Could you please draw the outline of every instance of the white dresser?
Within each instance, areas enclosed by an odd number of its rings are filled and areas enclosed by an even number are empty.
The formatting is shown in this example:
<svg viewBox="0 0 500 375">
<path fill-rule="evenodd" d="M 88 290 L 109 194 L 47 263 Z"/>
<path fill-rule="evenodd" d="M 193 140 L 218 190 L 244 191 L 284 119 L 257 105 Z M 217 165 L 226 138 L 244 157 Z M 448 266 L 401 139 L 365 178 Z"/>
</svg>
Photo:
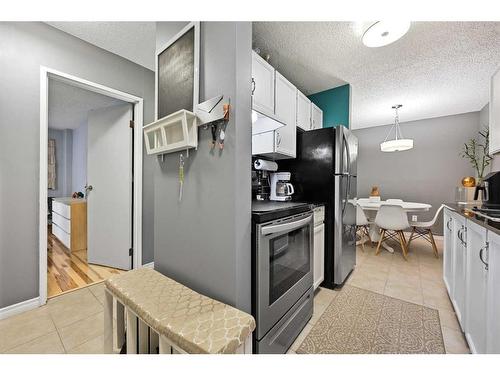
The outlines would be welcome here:
<svg viewBox="0 0 500 375">
<path fill-rule="evenodd" d="M 52 234 L 56 237 L 71 251 L 75 251 L 85 249 L 87 248 L 87 203 L 85 199 L 65 198 L 54 198 L 52 204 Z"/>
</svg>

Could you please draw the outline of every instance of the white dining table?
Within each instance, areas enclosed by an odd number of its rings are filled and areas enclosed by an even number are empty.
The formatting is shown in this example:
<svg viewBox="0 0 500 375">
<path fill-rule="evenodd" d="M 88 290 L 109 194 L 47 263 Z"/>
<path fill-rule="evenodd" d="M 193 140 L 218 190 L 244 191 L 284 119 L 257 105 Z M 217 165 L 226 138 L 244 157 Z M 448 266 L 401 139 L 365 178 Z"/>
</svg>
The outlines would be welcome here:
<svg viewBox="0 0 500 375">
<path fill-rule="evenodd" d="M 370 223 L 369 233 L 371 242 L 378 242 L 380 239 L 380 228 L 375 224 L 374 220 L 377 213 L 382 204 L 396 204 L 401 206 L 405 212 L 423 212 L 427 211 L 432 207 L 430 204 L 413 202 L 390 202 L 379 200 L 381 201 L 374 201 L 367 198 L 361 198 L 356 200 L 357 204 L 362 208 L 366 215 Z M 389 246 L 385 242 L 381 244 L 383 248 L 392 253 L 395 252 L 393 248 Z"/>
</svg>

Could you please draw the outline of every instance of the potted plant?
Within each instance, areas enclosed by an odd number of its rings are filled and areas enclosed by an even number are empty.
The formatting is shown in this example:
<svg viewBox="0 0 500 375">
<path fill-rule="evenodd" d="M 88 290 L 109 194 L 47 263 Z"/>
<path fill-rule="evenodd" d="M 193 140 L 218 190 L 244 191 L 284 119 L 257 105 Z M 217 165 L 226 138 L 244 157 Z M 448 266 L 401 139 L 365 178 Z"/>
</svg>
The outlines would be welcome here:
<svg viewBox="0 0 500 375">
<path fill-rule="evenodd" d="M 483 177 L 484 177 L 485 170 L 490 164 L 493 158 L 488 154 L 489 148 L 489 129 L 485 128 L 484 130 L 478 132 L 479 134 L 478 139 L 474 138 L 470 139 L 468 143 L 464 143 L 464 145 L 460 154 L 463 158 L 468 160 L 471 163 L 477 174 L 477 186 L 481 186 Z"/>
</svg>

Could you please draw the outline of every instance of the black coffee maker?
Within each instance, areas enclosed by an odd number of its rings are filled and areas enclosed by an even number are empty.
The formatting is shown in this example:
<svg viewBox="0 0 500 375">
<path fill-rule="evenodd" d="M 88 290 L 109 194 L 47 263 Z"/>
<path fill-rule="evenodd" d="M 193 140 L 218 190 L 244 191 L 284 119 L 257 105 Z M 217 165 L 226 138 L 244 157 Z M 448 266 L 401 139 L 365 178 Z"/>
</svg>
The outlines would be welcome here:
<svg viewBox="0 0 500 375">
<path fill-rule="evenodd" d="M 487 175 L 483 178 L 483 182 L 480 186 L 476 186 L 474 196 L 474 200 L 477 200 L 479 197 L 479 193 L 481 193 L 483 206 L 484 208 L 499 209 L 500 211 L 500 171 L 492 172 Z"/>
</svg>

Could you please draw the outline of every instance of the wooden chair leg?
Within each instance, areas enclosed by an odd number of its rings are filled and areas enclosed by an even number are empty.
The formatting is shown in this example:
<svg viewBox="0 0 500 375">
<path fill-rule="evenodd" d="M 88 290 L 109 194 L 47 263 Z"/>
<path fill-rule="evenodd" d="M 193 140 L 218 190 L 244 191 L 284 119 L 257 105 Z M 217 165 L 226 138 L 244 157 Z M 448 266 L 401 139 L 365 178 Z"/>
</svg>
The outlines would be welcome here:
<svg viewBox="0 0 500 375">
<path fill-rule="evenodd" d="M 364 239 L 363 231 L 361 231 L 361 238 L 360 236 L 361 244 L 362 251 L 363 253 L 365 249 L 364 242 L 365 242 Z"/>
<path fill-rule="evenodd" d="M 410 244 L 410 243 L 412 240 L 415 233 L 415 227 L 412 227 L 412 231 L 409 238 L 407 242 L 407 248 L 409 248 Z"/>
<path fill-rule="evenodd" d="M 407 261 L 407 249 L 406 240 L 402 231 L 397 231 L 399 236 L 400 242 L 401 247 L 404 259 Z"/>
<path fill-rule="evenodd" d="M 428 233 L 431 241 L 435 256 L 437 257 L 435 258 L 439 258 L 438 250 L 431 230 L 432 229 L 428 229 Z"/>
<path fill-rule="evenodd" d="M 368 239 L 369 243 L 370 241 L 370 246 L 373 247 L 373 242 L 371 240 L 368 226 L 364 226 L 364 228 L 365 234 Z"/>
<path fill-rule="evenodd" d="M 376 250 L 375 255 L 379 255 L 380 251 L 381 245 L 384 239 L 386 230 L 384 229 L 382 229 L 382 231 L 380 235 L 380 237 Z"/>
</svg>

